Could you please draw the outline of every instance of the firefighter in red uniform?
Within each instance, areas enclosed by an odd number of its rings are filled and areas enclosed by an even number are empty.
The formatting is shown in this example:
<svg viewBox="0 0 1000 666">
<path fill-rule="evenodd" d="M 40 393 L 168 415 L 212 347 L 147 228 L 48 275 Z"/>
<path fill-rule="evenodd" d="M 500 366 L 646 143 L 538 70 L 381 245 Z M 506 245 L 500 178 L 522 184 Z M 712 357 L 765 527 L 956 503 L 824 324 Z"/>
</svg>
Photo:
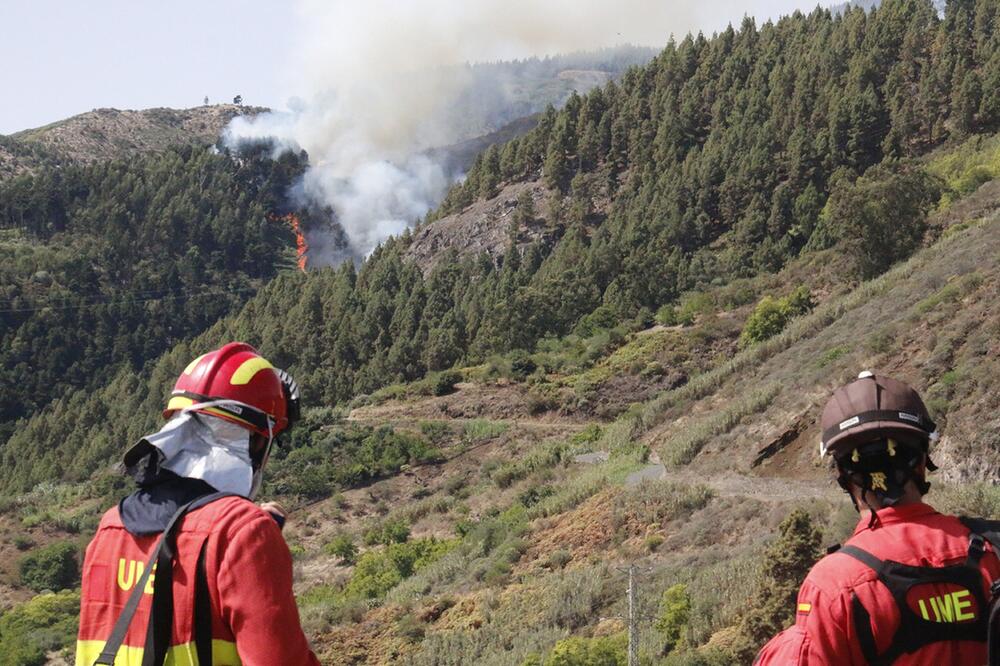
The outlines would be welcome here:
<svg viewBox="0 0 1000 666">
<path fill-rule="evenodd" d="M 178 380 L 163 415 L 169 420 L 160 431 L 144 438 L 126 453 L 125 465 L 140 487 L 105 514 L 86 554 L 83 569 L 80 627 L 76 655 L 76 665 L 113 664 L 118 666 L 183 665 L 246 666 L 318 664 L 301 629 L 292 587 L 292 560 L 280 531 L 283 515 L 272 504 L 271 513 L 253 503 L 274 439 L 298 417 L 298 388 L 287 374 L 277 369 L 247 344 L 231 343 L 191 361 Z"/>
<path fill-rule="evenodd" d="M 840 484 L 849 494 L 862 517 L 852 537 L 813 567 L 798 593 L 795 624 L 771 640 L 761 651 L 755 663 L 763 665 L 792 665 L 931 664 L 938 666 L 986 664 L 991 582 L 1000 577 L 1000 562 L 991 543 L 998 541 L 994 523 L 942 515 L 921 500 L 930 487 L 925 478 L 927 469 L 935 469 L 928 456 L 929 443 L 936 438 L 936 428 L 918 394 L 906 384 L 865 371 L 857 380 L 837 391 L 825 407 L 822 418 L 821 456 L 832 455 Z"/>
</svg>

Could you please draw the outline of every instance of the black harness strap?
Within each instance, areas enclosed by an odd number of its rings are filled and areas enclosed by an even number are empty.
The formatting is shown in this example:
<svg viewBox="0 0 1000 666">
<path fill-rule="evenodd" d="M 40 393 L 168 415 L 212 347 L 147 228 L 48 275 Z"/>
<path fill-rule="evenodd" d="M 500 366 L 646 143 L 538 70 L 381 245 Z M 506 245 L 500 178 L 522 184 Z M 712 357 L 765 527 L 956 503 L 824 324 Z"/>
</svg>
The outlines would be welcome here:
<svg viewBox="0 0 1000 666">
<path fill-rule="evenodd" d="M 199 666 L 212 666 L 213 660 L 212 637 L 212 624 L 211 601 L 209 595 L 206 566 L 207 538 L 201 548 L 197 565 L 195 589 L 194 622 L 195 641 Z"/>
<path fill-rule="evenodd" d="M 172 588 L 173 590 L 173 562 L 174 556 L 171 534 L 164 541 L 156 562 L 156 573 L 153 584 L 153 600 L 148 622 L 145 647 L 143 653 L 142 666 L 159 666 L 164 663 L 169 649 L 172 637 L 174 610 Z"/>
<path fill-rule="evenodd" d="M 879 658 L 877 647 L 872 629 L 870 615 L 867 610 L 856 595 L 852 593 L 852 613 L 853 621 L 863 655 L 870 666 L 875 666 L 882 663 Z"/>
<path fill-rule="evenodd" d="M 143 572 L 118 618 L 102 652 L 94 662 L 94 666 L 113 666 L 118 652 L 124 640 L 141 600 L 155 564 L 157 573 L 154 583 L 153 602 L 143 655 L 143 666 L 161 666 L 169 649 L 173 625 L 173 606 L 172 581 L 174 552 L 172 542 L 177 527 L 183 515 L 218 500 L 235 494 L 217 492 L 197 498 L 180 507 L 169 521 L 152 552 Z"/>
<path fill-rule="evenodd" d="M 883 566 L 884 562 L 880 559 L 864 550 L 852 545 L 844 545 L 837 552 L 848 555 L 864 564 L 874 571 L 878 573 Z"/>
</svg>

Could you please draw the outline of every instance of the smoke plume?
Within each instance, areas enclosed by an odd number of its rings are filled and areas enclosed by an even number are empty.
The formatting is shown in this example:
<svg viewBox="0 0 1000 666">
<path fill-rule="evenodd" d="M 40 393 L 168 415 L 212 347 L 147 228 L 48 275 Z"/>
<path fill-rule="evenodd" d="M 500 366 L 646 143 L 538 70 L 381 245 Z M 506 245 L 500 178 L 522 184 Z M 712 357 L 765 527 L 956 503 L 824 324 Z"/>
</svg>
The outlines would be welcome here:
<svg viewBox="0 0 1000 666">
<path fill-rule="evenodd" d="M 332 209 L 350 244 L 347 254 L 363 258 L 390 235 L 400 233 L 438 203 L 455 176 L 423 151 L 467 138 L 484 110 L 459 107 L 476 106 L 476 96 L 462 92 L 486 87 L 506 91 L 510 82 L 482 80 L 497 68 L 472 68 L 465 63 L 480 63 L 636 43 L 662 47 L 670 37 L 701 29 L 714 30 L 740 21 L 747 6 L 734 0 L 686 3 L 663 0 L 369 0 L 365 2 L 302 0 L 298 7 L 301 49 L 293 55 L 288 78 L 292 99 L 287 110 L 249 118 L 237 117 L 227 131 L 227 140 L 234 144 L 244 139 L 269 138 L 288 148 L 307 150 L 312 165 L 297 191 L 301 203 Z M 345 256 L 342 248 L 323 257 L 310 250 L 310 265 L 335 262 Z M 324 246 L 310 238 L 311 249 Z"/>
</svg>

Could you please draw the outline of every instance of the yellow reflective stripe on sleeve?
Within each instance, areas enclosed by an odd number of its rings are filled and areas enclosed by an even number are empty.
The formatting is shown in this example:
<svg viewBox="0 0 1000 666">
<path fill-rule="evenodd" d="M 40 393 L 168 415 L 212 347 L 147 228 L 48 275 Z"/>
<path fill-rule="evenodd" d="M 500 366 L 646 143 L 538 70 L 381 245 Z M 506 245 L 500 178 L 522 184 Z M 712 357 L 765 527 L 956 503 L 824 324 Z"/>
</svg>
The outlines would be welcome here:
<svg viewBox="0 0 1000 666">
<path fill-rule="evenodd" d="M 265 359 L 261 357 L 256 357 L 243 362 L 240 366 L 233 374 L 230 381 L 231 385 L 247 385 L 257 373 L 264 369 L 273 369 L 273 365 Z"/>
<path fill-rule="evenodd" d="M 194 642 L 171 646 L 163 666 L 198 666 L 196 646 Z M 214 666 L 241 666 L 242 662 L 239 657 L 235 643 L 214 638 L 212 648 Z M 105 641 L 97 640 L 84 641 L 80 639 L 77 643 L 75 666 L 92 666 L 104 648 Z M 116 656 L 114 666 L 142 666 L 143 647 L 122 646 Z"/>
<path fill-rule="evenodd" d="M 797 607 L 797 611 L 801 613 L 809 613 L 811 610 L 811 603 L 799 603 Z"/>
</svg>

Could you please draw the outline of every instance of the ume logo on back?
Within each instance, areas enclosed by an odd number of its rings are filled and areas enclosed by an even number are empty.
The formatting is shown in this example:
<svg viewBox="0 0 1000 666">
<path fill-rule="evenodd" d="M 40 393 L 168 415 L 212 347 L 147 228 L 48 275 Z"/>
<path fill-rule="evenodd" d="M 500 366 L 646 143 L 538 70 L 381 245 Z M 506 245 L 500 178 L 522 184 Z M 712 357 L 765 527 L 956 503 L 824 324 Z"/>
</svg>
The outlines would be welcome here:
<svg viewBox="0 0 1000 666">
<path fill-rule="evenodd" d="M 142 576 L 145 567 L 145 563 L 141 561 L 131 560 L 120 558 L 118 563 L 117 584 L 120 589 L 126 592 L 130 590 L 138 583 Z M 153 589 L 156 565 L 154 563 L 152 572 L 149 577 L 144 590 L 144 594 L 153 594 Z"/>
<path fill-rule="evenodd" d="M 978 609 L 974 595 L 967 588 L 954 584 L 926 584 L 916 586 L 910 590 L 907 596 L 908 605 L 918 616 L 928 621 L 940 623 L 960 623 L 976 621 Z"/>
</svg>

